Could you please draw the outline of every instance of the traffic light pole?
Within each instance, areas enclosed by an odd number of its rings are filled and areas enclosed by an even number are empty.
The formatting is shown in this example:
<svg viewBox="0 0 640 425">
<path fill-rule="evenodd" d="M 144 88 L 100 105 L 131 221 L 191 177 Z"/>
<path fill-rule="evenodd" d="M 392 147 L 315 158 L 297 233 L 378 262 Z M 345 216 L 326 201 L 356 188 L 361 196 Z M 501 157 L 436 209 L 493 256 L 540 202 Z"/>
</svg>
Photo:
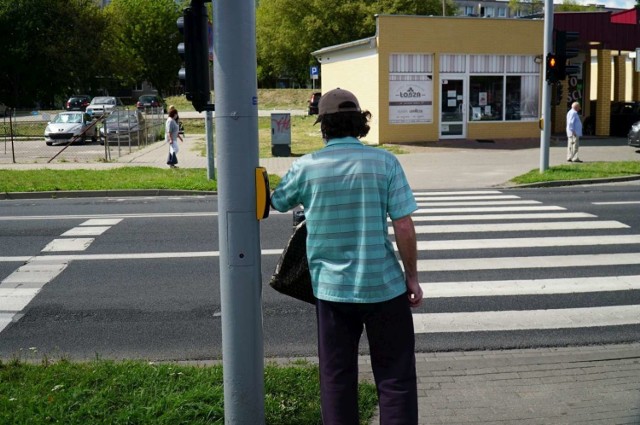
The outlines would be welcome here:
<svg viewBox="0 0 640 425">
<path fill-rule="evenodd" d="M 257 63 L 256 55 L 255 0 L 237 0 L 233 1 L 214 1 L 214 48 L 215 126 L 217 147 L 220 272 L 225 424 L 264 424 L 264 365 L 261 300 L 262 292 L 259 222 L 256 218 L 256 168 L 259 164 L 258 145 Z"/>
<path fill-rule="evenodd" d="M 543 125 L 541 130 L 540 151 L 540 164 L 539 171 L 542 173 L 549 168 L 549 151 L 551 131 L 551 85 L 548 81 L 544 81 L 542 93 L 542 113 Z M 546 58 L 548 54 L 552 52 L 553 18 L 553 0 L 545 0 L 544 32 L 544 40 L 543 47 L 544 51 L 543 58 Z M 542 75 L 547 75 L 547 61 L 543 60 L 544 68 Z"/>
</svg>

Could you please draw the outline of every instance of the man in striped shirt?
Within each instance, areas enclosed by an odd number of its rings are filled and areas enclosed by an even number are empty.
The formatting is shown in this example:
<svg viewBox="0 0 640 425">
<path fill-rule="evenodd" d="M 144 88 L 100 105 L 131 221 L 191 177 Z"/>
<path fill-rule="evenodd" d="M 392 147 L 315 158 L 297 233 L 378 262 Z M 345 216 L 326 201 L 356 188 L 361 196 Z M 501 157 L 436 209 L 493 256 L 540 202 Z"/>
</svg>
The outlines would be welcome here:
<svg viewBox="0 0 640 425">
<path fill-rule="evenodd" d="M 371 113 L 361 110 L 357 98 L 349 91 L 335 88 L 320 98 L 318 120 L 326 146 L 319 151 L 303 156 L 294 163 L 271 196 L 272 207 L 284 212 L 298 205 L 304 206 L 307 229 L 307 255 L 316 304 L 320 369 L 322 416 L 325 424 L 358 424 L 357 382 L 358 376 L 357 360 L 359 340 L 365 326 L 370 347 L 372 366 L 378 390 L 381 424 L 418 424 L 413 322 L 410 307 L 421 306 L 422 291 L 418 282 L 416 236 L 411 214 L 418 208 L 403 170 L 396 157 L 385 150 L 363 145 L 358 139 L 368 134 Z M 391 219 L 398 249 L 404 268 L 404 273 L 388 235 L 387 217 Z"/>
</svg>

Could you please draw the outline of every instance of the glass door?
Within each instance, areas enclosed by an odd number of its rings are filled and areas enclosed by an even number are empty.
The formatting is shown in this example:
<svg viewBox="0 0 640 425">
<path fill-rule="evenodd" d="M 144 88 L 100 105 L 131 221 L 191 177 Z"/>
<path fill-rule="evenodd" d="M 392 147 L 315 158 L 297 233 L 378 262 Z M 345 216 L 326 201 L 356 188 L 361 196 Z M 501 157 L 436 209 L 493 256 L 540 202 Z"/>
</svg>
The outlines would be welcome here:
<svg viewBox="0 0 640 425">
<path fill-rule="evenodd" d="M 455 78 L 448 78 L 441 75 L 441 95 L 440 110 L 441 114 L 440 125 L 440 138 L 444 139 L 448 139 L 466 138 L 466 109 L 464 105 L 465 94 L 464 89 L 464 80 L 459 77 Z"/>
</svg>

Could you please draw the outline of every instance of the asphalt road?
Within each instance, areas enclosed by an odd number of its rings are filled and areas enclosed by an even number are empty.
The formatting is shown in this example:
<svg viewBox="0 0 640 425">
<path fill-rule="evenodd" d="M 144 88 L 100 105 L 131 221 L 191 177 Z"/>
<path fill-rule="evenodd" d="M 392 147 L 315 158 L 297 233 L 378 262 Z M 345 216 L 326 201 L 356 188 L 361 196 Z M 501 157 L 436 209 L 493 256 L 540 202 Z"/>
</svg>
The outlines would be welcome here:
<svg viewBox="0 0 640 425">
<path fill-rule="evenodd" d="M 422 308 L 414 312 L 418 351 L 438 351 L 596 344 L 640 341 L 640 188 L 637 184 L 544 189 L 513 189 L 417 193 L 420 210 L 414 216 L 418 231 L 421 280 L 429 297 Z M 195 197 L 107 198 L 1 201 L 0 211 L 0 358 L 43 355 L 82 359 L 92 358 L 197 359 L 221 358 L 221 344 L 218 245 L 216 196 Z M 314 308 L 276 293 L 266 283 L 277 262 L 277 255 L 267 254 L 262 259 L 264 336 L 266 357 L 316 355 Z M 283 249 L 291 231 L 291 215 L 274 213 L 261 225 L 262 250 Z"/>
</svg>

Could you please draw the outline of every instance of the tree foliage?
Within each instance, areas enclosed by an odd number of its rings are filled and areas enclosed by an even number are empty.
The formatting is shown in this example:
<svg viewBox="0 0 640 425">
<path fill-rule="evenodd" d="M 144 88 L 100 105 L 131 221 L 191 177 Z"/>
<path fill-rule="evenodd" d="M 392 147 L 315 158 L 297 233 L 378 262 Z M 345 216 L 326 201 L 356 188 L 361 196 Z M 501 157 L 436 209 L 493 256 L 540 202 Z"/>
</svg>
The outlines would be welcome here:
<svg viewBox="0 0 640 425">
<path fill-rule="evenodd" d="M 105 16 L 110 26 L 110 30 L 103 44 L 103 49 L 111 63 L 109 67 L 112 71 L 112 77 L 123 85 L 131 85 L 140 81 L 149 81 L 157 90 L 160 95 L 175 82 L 180 65 L 180 60 L 176 49 L 179 39 L 176 21 L 180 13 L 179 8 L 173 0 L 113 0 L 104 10 Z"/>
<path fill-rule="evenodd" d="M 310 0 L 303 2 L 296 0 L 260 0 L 257 12 L 257 36 L 258 78 L 262 86 L 273 87 L 278 78 L 289 78 L 301 84 L 307 81 L 309 65 L 315 64 L 315 60 L 310 53 L 322 48 L 375 35 L 375 14 L 442 15 L 442 0 L 378 0 Z M 450 0 L 445 0 L 446 15 L 453 15 L 457 7 Z"/>
<path fill-rule="evenodd" d="M 508 5 L 512 12 L 520 12 L 520 15 L 531 15 L 544 12 L 544 0 L 509 0 Z"/>
<path fill-rule="evenodd" d="M 592 4 L 585 6 L 578 3 L 577 0 L 563 0 L 563 4 L 556 4 L 554 7 L 554 11 L 559 12 L 577 12 L 594 11 L 598 10 L 595 4 Z"/>
<path fill-rule="evenodd" d="M 14 107 L 33 107 L 36 100 L 45 105 L 54 105 L 59 107 L 63 96 L 79 91 L 84 93 L 96 85 L 95 77 L 97 66 L 95 57 L 105 26 L 95 2 L 91 0 L 0 0 L 0 38 L 3 42 L 3 46 L 0 50 L 0 94 L 3 102 Z"/>
</svg>

